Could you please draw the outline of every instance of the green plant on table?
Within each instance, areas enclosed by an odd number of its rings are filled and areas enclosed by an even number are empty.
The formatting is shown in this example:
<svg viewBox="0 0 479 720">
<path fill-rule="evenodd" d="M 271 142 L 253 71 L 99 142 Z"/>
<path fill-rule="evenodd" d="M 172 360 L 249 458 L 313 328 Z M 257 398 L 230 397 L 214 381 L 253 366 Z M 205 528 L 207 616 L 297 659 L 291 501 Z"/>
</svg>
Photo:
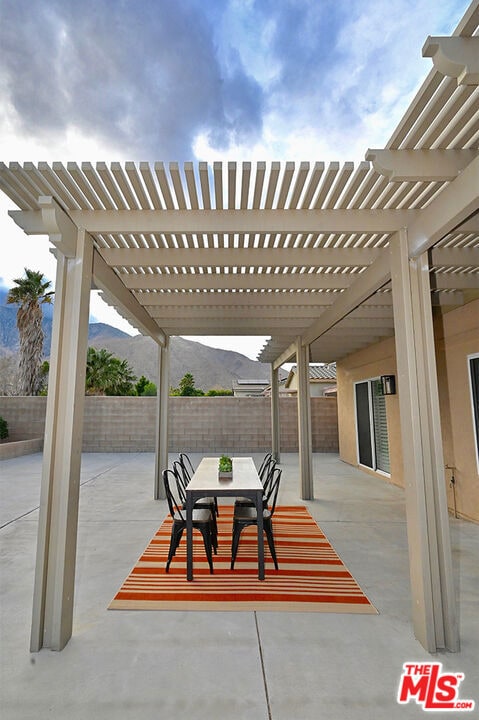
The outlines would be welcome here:
<svg viewBox="0 0 479 720">
<path fill-rule="evenodd" d="M 219 471 L 222 472 L 232 472 L 232 459 L 226 455 L 222 455 L 219 460 Z"/>
</svg>

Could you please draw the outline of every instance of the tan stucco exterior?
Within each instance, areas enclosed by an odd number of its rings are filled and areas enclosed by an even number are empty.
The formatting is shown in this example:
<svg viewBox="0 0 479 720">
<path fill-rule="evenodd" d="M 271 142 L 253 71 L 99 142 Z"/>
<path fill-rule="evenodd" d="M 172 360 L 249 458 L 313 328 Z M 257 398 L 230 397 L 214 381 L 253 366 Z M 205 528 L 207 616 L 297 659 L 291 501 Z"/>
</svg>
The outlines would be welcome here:
<svg viewBox="0 0 479 720">
<path fill-rule="evenodd" d="M 441 415 L 445 460 L 445 464 L 455 467 L 454 471 L 456 495 L 456 507 L 458 516 L 479 521 L 479 478 L 474 433 L 468 360 L 468 356 L 479 354 L 479 300 L 476 300 L 443 316 L 436 324 L 438 371 L 441 402 Z M 446 471 L 448 494 L 448 504 L 451 509 L 454 503 L 453 490 L 450 484 L 451 471 Z"/>
<path fill-rule="evenodd" d="M 338 414 L 340 455 L 343 460 L 358 467 L 354 391 L 354 383 L 378 377 L 383 374 L 396 374 L 396 367 L 394 338 L 389 338 L 379 343 L 362 350 L 337 364 L 338 396 Z M 386 396 L 386 402 L 391 471 L 390 482 L 404 487 L 402 459 L 398 395 Z M 365 472 L 370 472 L 385 477 L 384 473 L 375 473 L 364 468 Z"/>
<path fill-rule="evenodd" d="M 310 397 L 324 397 L 327 390 L 335 389 L 337 383 L 333 380 L 323 379 L 310 379 Z M 296 374 L 294 374 L 290 382 L 285 385 L 285 389 L 291 394 L 296 394 L 298 390 L 298 379 Z"/>
<path fill-rule="evenodd" d="M 444 464 L 454 467 L 456 504 L 457 516 L 479 522 L 479 478 L 475 445 L 468 362 L 469 356 L 479 353 L 479 299 L 435 318 L 436 354 L 444 454 Z M 390 338 L 347 357 L 337 364 L 339 444 L 341 460 L 358 467 L 356 436 L 354 382 L 375 378 L 383 374 L 396 374 L 396 363 L 394 338 Z M 390 451 L 391 477 L 364 468 L 364 470 L 402 487 L 406 484 L 402 459 L 399 402 L 399 395 L 386 396 L 387 419 Z M 445 470 L 449 510 L 454 512 L 454 497 L 451 482 L 451 470 Z"/>
</svg>

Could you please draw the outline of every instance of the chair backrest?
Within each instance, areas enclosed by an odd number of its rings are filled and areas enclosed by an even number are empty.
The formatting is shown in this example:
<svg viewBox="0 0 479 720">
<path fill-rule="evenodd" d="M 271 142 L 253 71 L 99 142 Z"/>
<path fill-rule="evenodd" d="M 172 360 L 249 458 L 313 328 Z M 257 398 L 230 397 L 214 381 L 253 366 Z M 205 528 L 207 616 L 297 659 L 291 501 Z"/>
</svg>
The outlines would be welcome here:
<svg viewBox="0 0 479 720">
<path fill-rule="evenodd" d="M 274 468 L 269 483 L 268 490 L 266 494 L 266 502 L 270 511 L 272 517 L 273 513 L 274 515 L 282 472 L 281 468 Z"/>
<path fill-rule="evenodd" d="M 176 486 L 178 495 L 181 502 L 184 503 L 186 502 L 186 487 L 189 481 L 189 476 L 185 472 L 182 465 L 179 461 L 175 461 L 172 466 L 172 472 L 175 477 Z"/>
<path fill-rule="evenodd" d="M 172 489 L 172 482 L 177 486 L 177 476 L 173 470 L 168 469 L 163 471 L 163 480 L 165 488 L 166 497 L 170 513 L 172 517 L 179 514 L 182 520 L 186 521 L 182 511 L 182 503 L 178 501 L 177 497 Z"/>
<path fill-rule="evenodd" d="M 259 469 L 258 472 L 260 479 L 262 479 L 265 472 L 273 457 L 271 453 L 266 453 L 262 461 Z"/>
<path fill-rule="evenodd" d="M 183 468 L 189 480 L 190 480 L 193 475 L 195 471 L 193 465 L 189 456 L 185 453 L 179 453 L 179 462 Z"/>
<path fill-rule="evenodd" d="M 265 497 L 268 493 L 269 488 L 276 466 L 276 462 L 271 455 L 270 461 L 266 465 L 261 479 L 263 486 L 263 490 Z"/>
</svg>

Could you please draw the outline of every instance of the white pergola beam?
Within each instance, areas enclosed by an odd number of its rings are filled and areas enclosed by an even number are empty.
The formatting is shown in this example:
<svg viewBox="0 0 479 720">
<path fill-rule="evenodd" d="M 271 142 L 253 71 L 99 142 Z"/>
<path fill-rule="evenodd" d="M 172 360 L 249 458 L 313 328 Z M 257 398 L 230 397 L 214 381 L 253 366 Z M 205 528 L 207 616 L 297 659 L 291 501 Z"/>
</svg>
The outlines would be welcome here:
<svg viewBox="0 0 479 720">
<path fill-rule="evenodd" d="M 474 149 L 432 149 L 410 150 L 380 149 L 369 149 L 366 154 L 366 160 L 371 162 L 376 172 L 387 177 L 391 181 L 409 181 L 434 182 L 452 180 L 473 160 L 479 155 L 478 151 Z"/>
<path fill-rule="evenodd" d="M 213 307 L 162 307 L 154 306 L 150 311 L 152 316 L 158 321 L 170 322 L 187 320 L 194 321 L 226 320 L 231 321 L 239 320 L 272 321 L 285 324 L 292 323 L 308 324 L 308 319 L 316 319 L 325 308 L 303 308 L 299 311 L 293 307 L 288 308 L 271 306 L 260 308 L 223 306 Z M 386 313 L 381 310 L 376 313 L 359 314 L 351 314 L 341 322 L 341 327 L 353 326 L 358 327 L 382 327 L 392 321 L 392 312 Z M 159 323 L 163 326 L 163 322 Z"/>
<path fill-rule="evenodd" d="M 130 210 L 104 211 L 72 210 L 70 214 L 75 224 L 85 228 L 93 234 L 100 233 L 152 233 L 159 232 L 168 234 L 209 233 L 296 233 L 321 232 L 384 233 L 393 232 L 410 223 L 418 214 L 418 210 L 368 209 L 348 209 L 347 211 L 336 209 L 316 209 L 310 210 L 284 209 L 218 210 L 179 210 Z M 34 226 L 34 216 L 28 223 Z M 35 215 L 36 211 L 29 211 Z"/>
<path fill-rule="evenodd" d="M 436 200 L 426 207 L 408 229 L 409 257 L 415 257 L 429 250 L 436 242 L 462 223 L 479 209 L 479 157 L 476 157 Z M 303 344 L 310 344 L 326 332 L 359 305 L 365 298 L 370 296 L 390 279 L 389 261 L 385 254 L 376 259 L 338 299 L 335 303 L 323 313 L 319 320 L 314 323 L 303 336 Z M 451 278 L 445 279 L 434 280 L 439 288 L 454 282 Z M 475 288 L 477 275 L 469 279 Z M 471 286 L 466 279 L 467 287 Z M 459 279 L 455 282 L 459 284 Z"/>
<path fill-rule="evenodd" d="M 198 318 L 190 319 L 162 319 L 162 327 L 169 335 L 234 335 L 239 334 L 264 335 L 273 334 L 276 329 L 288 337 L 299 331 L 305 331 L 308 327 L 308 323 L 301 319 L 291 320 L 271 319 L 267 320 L 252 318 L 245 319 L 225 318 L 216 317 L 202 320 Z M 393 326 L 383 324 L 379 326 L 373 325 L 359 327 L 352 323 L 340 329 L 333 328 L 328 335 L 328 341 L 332 341 L 336 335 L 341 337 L 345 329 L 347 336 L 346 340 L 350 341 L 356 337 L 366 338 L 386 336 L 393 332 Z"/>
<path fill-rule="evenodd" d="M 310 327 L 303 337 L 304 344 L 309 344 L 326 332 L 381 287 L 389 280 L 390 274 L 389 259 L 386 255 L 382 255 L 370 266 L 364 271 L 347 291 L 341 294 L 335 303 L 323 313 L 319 320 Z"/>
<path fill-rule="evenodd" d="M 171 307 L 219 307 L 259 307 L 260 311 L 264 306 L 285 307 L 314 307 L 320 310 L 333 304 L 340 293 L 332 292 L 272 291 L 248 292 L 196 292 L 192 291 L 178 292 L 150 292 L 134 291 L 133 294 L 141 305 L 148 309 L 154 306 Z M 364 309 L 383 309 L 386 313 L 392 309 L 392 293 L 377 293 L 365 301 L 357 311 Z"/>
<path fill-rule="evenodd" d="M 139 329 L 142 333 L 151 336 L 158 344 L 164 344 L 165 340 L 165 335 L 158 325 L 138 302 L 132 293 L 127 290 L 116 273 L 104 262 L 99 253 L 95 251 L 93 265 L 93 279 L 96 287 L 115 298 L 115 305 L 121 309 L 124 317 L 130 320 L 133 325 Z"/>
<path fill-rule="evenodd" d="M 369 265 L 382 250 L 367 248 L 273 248 L 163 248 L 101 248 L 101 255 L 109 266 L 117 267 L 193 266 L 191 267 L 207 266 L 226 267 L 230 266 L 263 267 L 292 267 L 296 266 L 315 267 L 321 266 L 338 267 L 356 267 Z"/>
<path fill-rule="evenodd" d="M 304 330 L 308 327 L 308 323 L 303 321 L 296 323 L 290 322 L 285 322 L 278 319 L 274 320 L 252 319 L 226 319 L 216 318 L 203 320 L 194 318 L 193 320 L 173 320 L 164 319 L 162 326 L 167 333 L 171 335 L 259 335 L 269 335 L 276 329 L 288 334 Z"/>
<path fill-rule="evenodd" d="M 432 289 L 443 290 L 456 290 L 479 289 L 479 272 L 475 271 L 473 272 L 464 272 L 436 273 L 432 275 L 431 282 Z"/>
<path fill-rule="evenodd" d="M 460 225 L 479 209 L 479 157 L 476 157 L 464 170 L 440 195 L 440 196 L 423 209 L 417 219 L 408 226 L 409 257 L 417 257 L 431 248 L 439 240 Z"/>
<path fill-rule="evenodd" d="M 278 369 L 285 363 L 289 362 L 296 355 L 296 351 L 297 347 L 296 342 L 292 342 L 281 354 L 272 364 L 274 369 Z"/>
<path fill-rule="evenodd" d="M 301 273 L 296 273 L 197 273 L 193 274 L 177 273 L 122 274 L 121 278 L 127 288 L 137 290 L 154 289 L 191 290 L 260 290 L 267 289 L 292 290 L 344 289 L 353 281 L 355 275 L 348 274 L 319 272 L 311 273 Z"/>
<path fill-rule="evenodd" d="M 422 50 L 423 57 L 430 57 L 437 71 L 446 76 L 457 78 L 458 85 L 479 85 L 479 37 L 475 36 L 469 37 L 446 37 L 428 36 Z"/>
<path fill-rule="evenodd" d="M 479 267 L 479 246 L 477 247 L 451 248 L 446 247 L 432 248 L 430 260 L 431 267 L 465 268 L 466 267 Z"/>
</svg>

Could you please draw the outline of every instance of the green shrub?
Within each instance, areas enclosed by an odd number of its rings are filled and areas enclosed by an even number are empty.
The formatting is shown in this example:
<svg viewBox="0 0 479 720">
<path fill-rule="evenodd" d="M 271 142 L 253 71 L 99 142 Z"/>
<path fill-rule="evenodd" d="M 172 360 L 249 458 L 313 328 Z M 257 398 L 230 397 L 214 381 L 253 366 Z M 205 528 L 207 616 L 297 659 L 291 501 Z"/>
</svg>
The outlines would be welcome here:
<svg viewBox="0 0 479 720">
<path fill-rule="evenodd" d="M 152 382 L 147 382 L 144 386 L 142 392 L 141 391 L 141 396 L 145 397 L 146 396 L 156 396 L 157 394 L 157 386 Z"/>
<path fill-rule="evenodd" d="M 7 438 L 9 434 L 7 421 L 1 416 L 0 417 L 0 439 L 5 439 Z"/>
</svg>

